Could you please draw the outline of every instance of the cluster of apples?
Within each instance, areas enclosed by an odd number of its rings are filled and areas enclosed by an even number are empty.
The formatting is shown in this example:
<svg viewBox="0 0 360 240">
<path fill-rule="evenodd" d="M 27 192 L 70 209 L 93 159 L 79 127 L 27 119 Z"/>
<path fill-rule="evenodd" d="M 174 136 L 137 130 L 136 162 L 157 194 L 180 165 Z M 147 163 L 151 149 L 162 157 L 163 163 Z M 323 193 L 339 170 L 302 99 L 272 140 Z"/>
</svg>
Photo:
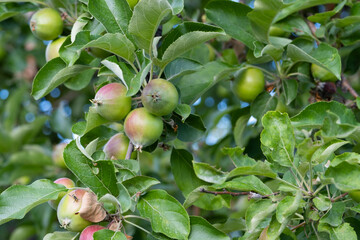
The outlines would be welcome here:
<svg viewBox="0 0 360 240">
<path fill-rule="evenodd" d="M 113 136 L 105 146 L 104 151 L 108 158 L 124 159 L 130 140 L 134 146 L 135 149 L 141 151 L 141 149 L 154 143 L 160 138 L 163 130 L 163 121 L 161 117 L 172 113 L 178 105 L 179 95 L 175 86 L 170 82 L 164 79 L 152 79 L 142 91 L 141 100 L 143 107 L 136 108 L 131 110 L 132 97 L 126 96 L 127 90 L 123 84 L 119 83 L 110 83 L 100 88 L 92 101 L 96 108 L 97 113 L 107 120 L 115 122 L 124 120 L 124 133 L 120 133 Z"/>
</svg>

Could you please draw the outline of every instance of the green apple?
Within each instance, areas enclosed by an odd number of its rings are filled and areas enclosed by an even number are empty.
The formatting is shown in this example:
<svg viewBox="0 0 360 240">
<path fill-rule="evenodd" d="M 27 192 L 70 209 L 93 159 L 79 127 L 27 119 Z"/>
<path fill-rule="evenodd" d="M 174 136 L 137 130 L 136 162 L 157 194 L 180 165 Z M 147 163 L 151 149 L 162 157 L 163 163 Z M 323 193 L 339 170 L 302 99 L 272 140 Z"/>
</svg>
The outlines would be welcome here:
<svg viewBox="0 0 360 240">
<path fill-rule="evenodd" d="M 235 80 L 233 84 L 232 90 L 239 99 L 245 102 L 252 102 L 260 93 L 264 91 L 265 83 L 264 75 L 262 71 L 256 68 L 250 68 L 243 70 Z"/>
<path fill-rule="evenodd" d="M 63 21 L 59 12 L 54 9 L 50 8 L 43 8 L 38 11 L 31 17 L 30 22 L 30 28 L 34 35 L 40 39 L 43 40 L 52 40 L 56 38 L 62 33 L 63 29 Z"/>
<path fill-rule="evenodd" d="M 322 82 L 335 82 L 338 80 L 336 76 L 332 73 L 324 68 L 320 67 L 320 66 L 313 63 L 311 66 L 311 71 L 314 78 L 321 81 Z"/>
<path fill-rule="evenodd" d="M 47 45 L 45 55 L 46 61 L 49 61 L 60 56 L 59 54 L 59 50 L 62 45 L 66 39 L 66 37 L 61 37 L 53 41 Z"/>
</svg>

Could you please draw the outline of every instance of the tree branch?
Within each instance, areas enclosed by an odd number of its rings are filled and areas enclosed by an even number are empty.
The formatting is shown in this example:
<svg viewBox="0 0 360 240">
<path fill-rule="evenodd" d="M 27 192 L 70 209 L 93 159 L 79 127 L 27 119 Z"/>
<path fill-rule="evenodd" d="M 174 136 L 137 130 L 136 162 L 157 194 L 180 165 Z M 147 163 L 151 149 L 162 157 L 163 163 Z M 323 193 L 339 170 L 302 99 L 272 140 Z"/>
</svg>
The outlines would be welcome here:
<svg viewBox="0 0 360 240">
<path fill-rule="evenodd" d="M 266 195 L 262 195 L 257 193 L 251 192 L 238 192 L 222 191 L 210 191 L 203 188 L 201 188 L 200 191 L 201 192 L 216 195 L 228 195 L 235 196 L 248 195 L 249 200 L 250 199 L 257 198 L 267 198 L 270 196 L 278 195 L 280 193 L 276 192 L 272 194 Z"/>
<path fill-rule="evenodd" d="M 344 193 L 340 195 L 339 196 L 332 199 L 331 198 L 331 202 L 335 202 L 348 195 L 348 193 Z"/>
<path fill-rule="evenodd" d="M 301 223 L 300 224 L 295 226 L 292 228 L 291 227 L 291 231 L 293 231 L 307 224 L 306 223 L 305 221 Z"/>
<path fill-rule="evenodd" d="M 355 98 L 357 98 L 359 95 L 357 93 L 352 87 L 347 80 L 347 78 L 346 80 L 343 76 L 342 82 L 342 86 Z"/>
</svg>

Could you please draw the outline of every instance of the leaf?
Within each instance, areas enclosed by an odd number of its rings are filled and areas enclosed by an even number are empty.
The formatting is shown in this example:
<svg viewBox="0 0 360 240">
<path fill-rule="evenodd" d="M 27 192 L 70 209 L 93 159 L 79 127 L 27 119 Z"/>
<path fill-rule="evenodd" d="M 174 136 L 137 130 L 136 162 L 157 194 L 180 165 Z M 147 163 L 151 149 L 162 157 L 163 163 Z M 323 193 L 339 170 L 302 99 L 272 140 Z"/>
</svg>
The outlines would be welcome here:
<svg viewBox="0 0 360 240">
<path fill-rule="evenodd" d="M 66 231 L 64 232 L 59 232 L 49 233 L 44 236 L 43 240 L 74 240 L 79 233 Z"/>
<path fill-rule="evenodd" d="M 86 192 L 83 196 L 81 204 L 81 206 L 78 212 L 83 219 L 96 223 L 104 220 L 107 214 L 101 203 L 97 201 L 97 196 L 92 192 Z"/>
<path fill-rule="evenodd" d="M 181 103 L 192 104 L 200 97 L 209 89 L 222 79 L 216 77 L 218 74 L 230 68 L 226 64 L 217 62 L 210 62 L 197 72 L 187 75 L 180 79 L 175 79 L 171 81 L 181 92 Z"/>
<path fill-rule="evenodd" d="M 251 22 L 251 25 L 256 38 L 260 41 L 265 43 L 269 42 L 269 30 L 277 15 L 283 6 L 282 0 L 257 0 L 254 5 L 254 9 L 247 15 Z"/>
<path fill-rule="evenodd" d="M 199 179 L 203 180 L 210 183 L 221 184 L 226 180 L 228 174 L 219 170 L 218 170 L 206 163 L 194 162 L 193 160 L 193 166 L 195 173 Z"/>
<path fill-rule="evenodd" d="M 200 116 L 192 114 L 190 114 L 188 118 L 183 122 L 181 121 L 183 120 L 176 116 L 174 116 L 174 120 L 177 125 L 178 125 L 177 136 L 178 139 L 185 142 L 194 142 L 199 140 L 204 134 L 206 130 L 206 129 L 202 120 Z"/>
<path fill-rule="evenodd" d="M 300 200 L 301 202 L 303 196 L 302 195 L 301 191 L 298 191 L 295 197 L 291 196 L 287 196 L 279 202 L 279 203 L 276 209 L 276 218 L 279 223 L 287 223 L 290 218 L 297 210 L 300 206 Z"/>
<path fill-rule="evenodd" d="M 20 14 L 26 13 L 32 11 L 36 11 L 37 9 L 37 7 L 32 4 L 28 3 L 16 4 L 11 3 L 7 4 L 1 4 L 0 7 L 0 22 L 17 15 Z M 17 2 L 15 1 L 10 1 L 13 2 Z"/>
<path fill-rule="evenodd" d="M 261 147 L 265 156 L 266 156 L 269 161 L 276 162 L 282 166 L 289 167 L 293 166 L 295 143 L 295 138 L 293 129 L 291 125 L 289 117 L 285 112 L 284 114 L 277 112 L 269 112 L 263 116 L 262 122 L 264 127 L 263 133 L 262 131 L 261 136 Z"/>
<path fill-rule="evenodd" d="M 117 198 L 120 204 L 122 214 L 123 213 L 124 213 L 130 209 L 132 205 L 132 201 L 131 197 L 129 193 L 125 187 L 124 185 L 119 182 L 117 184 L 119 190 L 119 194 Z M 110 196 L 112 196 L 111 194 Z"/>
<path fill-rule="evenodd" d="M 71 30 L 70 38 L 72 43 L 74 42 L 76 37 L 78 33 L 82 31 L 87 24 L 88 24 L 91 19 L 91 15 L 87 12 L 86 12 L 82 14 L 76 19 L 76 20 Z"/>
<path fill-rule="evenodd" d="M 104 124 L 109 122 L 109 121 L 100 116 L 97 112 L 95 106 L 91 106 L 89 109 L 89 112 L 87 113 L 85 118 L 86 120 L 85 124 L 79 129 L 77 129 L 77 134 L 80 135 L 84 135 L 89 132 L 93 129 Z M 82 123 L 84 122 L 79 122 L 76 124 Z M 75 127 L 76 125 L 72 126 Z"/>
<path fill-rule="evenodd" d="M 241 147 L 245 147 L 246 143 L 245 137 L 244 139 L 244 134 L 246 131 L 247 123 L 248 123 L 251 116 L 250 113 L 250 108 L 247 108 L 243 113 L 243 115 L 238 118 L 235 124 L 234 131 L 234 135 L 235 141 L 237 146 Z"/>
<path fill-rule="evenodd" d="M 255 49 L 253 44 L 256 40 L 251 25 L 249 18 L 246 15 L 253 10 L 245 4 L 237 3 L 230 1 L 212 1 L 207 4 L 205 9 L 206 15 L 209 19 L 217 25 L 224 29 L 227 34 L 236 39 L 244 43 L 249 49 Z"/>
<path fill-rule="evenodd" d="M 252 166 L 256 164 L 256 161 L 250 157 L 246 155 L 242 155 L 245 150 L 245 148 L 236 147 L 234 148 L 228 148 L 224 147 L 222 150 L 223 154 L 227 154 L 237 167 L 245 167 Z"/>
<path fill-rule="evenodd" d="M 181 13 L 182 9 L 183 11 L 184 5 L 184 0 L 168 0 L 172 8 L 173 15 L 177 15 L 177 14 Z"/>
<path fill-rule="evenodd" d="M 134 9 L 133 15 L 129 23 L 129 32 L 135 39 L 136 43 L 138 47 L 144 50 L 151 55 L 153 39 L 160 23 L 166 16 L 172 13 L 172 9 L 170 5 L 167 0 L 141 0 Z"/>
<path fill-rule="evenodd" d="M 334 139 L 327 143 L 322 146 L 316 150 L 313 154 L 311 158 L 311 161 L 316 165 L 321 163 L 327 160 L 329 160 L 330 156 L 334 154 L 335 151 L 346 144 L 350 143 L 349 142 L 340 140 L 338 139 Z"/>
<path fill-rule="evenodd" d="M 56 184 L 49 180 L 38 180 L 29 185 L 25 186 L 23 185 L 14 185 L 10 187 L 4 191 L 0 194 L 0 224 L 3 224 L 11 220 L 16 219 L 22 219 L 28 211 L 37 206 L 50 200 L 54 200 L 58 198 L 60 192 L 64 192 L 66 189 L 63 185 Z"/>
<path fill-rule="evenodd" d="M 313 199 L 313 202 L 316 208 L 321 211 L 326 211 L 330 209 L 332 205 L 332 204 L 329 198 L 324 196 L 324 195 L 319 194 L 318 196 Z"/>
<path fill-rule="evenodd" d="M 344 202 L 335 202 L 334 204 L 333 202 L 331 209 L 320 219 L 320 223 L 323 224 L 325 223 L 333 227 L 338 227 L 343 222 L 342 219 L 345 209 L 346 206 Z"/>
<path fill-rule="evenodd" d="M 298 84 L 296 79 L 287 79 L 283 81 L 282 82 L 283 88 L 286 101 L 287 106 L 288 105 L 296 98 L 298 91 Z"/>
<path fill-rule="evenodd" d="M 91 66 L 79 65 L 74 65 L 67 68 L 65 64 L 60 58 L 55 58 L 45 64 L 43 68 L 41 68 L 35 77 L 33 83 L 32 92 L 32 96 L 37 100 L 45 96 L 49 93 L 55 88 L 65 82 L 69 79 L 84 71 L 88 70 L 92 68 Z"/>
<path fill-rule="evenodd" d="M 268 92 L 264 91 L 264 92 L 257 96 L 255 100 L 253 102 L 250 107 L 250 115 L 257 119 L 259 124 L 260 122 L 261 124 L 261 118 L 269 111 L 274 111 L 276 108 L 278 101 L 278 100 L 275 95 L 273 96 L 271 96 Z"/>
<path fill-rule="evenodd" d="M 192 162 L 193 158 L 192 154 L 187 151 L 183 149 L 177 149 L 173 148 L 170 161 L 171 165 L 171 170 L 174 177 L 176 183 L 179 188 L 184 196 L 187 197 L 190 193 L 192 191 L 198 187 L 207 184 L 198 178 L 195 173 L 193 167 Z"/>
<path fill-rule="evenodd" d="M 159 232 L 164 234 L 169 237 L 179 239 L 187 239 L 190 232 L 190 220 L 188 215 L 186 211 L 182 205 L 175 199 L 163 190 L 151 190 L 144 196 L 139 200 L 137 207 L 142 217 L 149 218 L 151 223 L 152 228 L 155 232 Z"/>
<path fill-rule="evenodd" d="M 152 62 L 151 61 L 147 61 L 147 65 L 140 70 L 131 80 L 129 88 L 129 91 L 127 92 L 127 96 L 132 96 L 138 93 L 140 89 L 143 82 L 150 71 L 152 64 Z"/>
<path fill-rule="evenodd" d="M 101 160 L 93 162 L 83 155 L 81 151 L 77 147 L 74 140 L 68 144 L 64 151 L 64 158 L 66 165 L 71 171 L 82 183 L 88 187 L 95 193 L 100 197 L 106 194 L 111 194 L 117 196 L 119 192 L 116 183 L 115 170 L 112 162 L 108 160 Z"/>
<path fill-rule="evenodd" d="M 340 240 L 344 239 L 349 240 L 354 240 L 358 239 L 356 233 L 349 223 L 343 223 L 341 226 L 337 227 L 334 228 L 326 224 L 319 224 L 318 229 L 319 232 L 325 232 L 329 233 L 330 237 L 330 240 Z"/>
<path fill-rule="evenodd" d="M 294 62 L 307 62 L 316 64 L 326 69 L 335 75 L 339 79 L 341 79 L 341 59 L 337 49 L 332 47 L 325 43 L 321 43 L 318 47 L 309 51 L 305 51 L 307 50 L 290 43 L 287 48 L 287 54 L 290 59 Z"/>
<path fill-rule="evenodd" d="M 190 217 L 191 231 L 188 239 L 191 240 L 207 240 L 211 239 L 222 240 L 230 240 L 230 238 L 224 233 L 213 226 L 207 221 L 204 218 L 196 216 L 192 216 Z"/>
<path fill-rule="evenodd" d="M 238 177 L 233 179 L 222 184 L 212 186 L 218 189 L 228 188 L 226 189 L 228 189 L 240 191 L 252 191 L 258 193 L 262 195 L 269 195 L 273 193 L 269 187 L 263 183 L 260 179 L 255 176 L 250 175 L 252 176 Z"/>
<path fill-rule="evenodd" d="M 166 65 L 164 72 L 165 75 L 167 80 L 175 79 L 176 78 L 195 72 L 203 67 L 202 66 L 201 64 L 195 61 L 189 59 L 183 58 L 178 58 Z"/>
<path fill-rule="evenodd" d="M 252 175 L 263 176 L 275 179 L 277 176 L 277 174 L 271 169 L 270 164 L 261 161 L 257 161 L 256 164 L 249 166 L 244 166 L 238 167 L 234 169 L 229 173 L 228 178 L 228 179 L 232 177 L 243 175 Z"/>
<path fill-rule="evenodd" d="M 2 122 L 2 127 L 6 129 L 4 130 L 10 131 L 13 129 L 16 124 L 17 119 L 21 106 L 25 92 L 27 92 L 27 88 L 23 87 L 20 87 L 11 93 L 8 99 L 7 99 L 3 109 L 1 118 Z"/>
<path fill-rule="evenodd" d="M 103 229 L 99 231 L 96 231 L 93 236 L 95 240 L 102 240 L 106 239 L 117 240 L 127 240 L 127 237 L 121 231 L 117 231 L 115 232 L 108 229 Z"/>
<path fill-rule="evenodd" d="M 344 7 L 347 2 L 346 0 L 343 0 L 341 3 L 336 6 L 333 10 L 325 12 L 317 13 L 313 15 L 308 17 L 309 20 L 313 22 L 317 22 L 321 24 L 323 24 L 327 23 L 330 19 L 330 18 L 336 14 Z"/>
<path fill-rule="evenodd" d="M 159 49 L 159 54 L 158 58 L 161 59 L 158 65 L 163 68 L 169 63 L 174 60 L 181 55 L 185 53 L 189 50 L 197 46 L 197 45 L 224 34 L 221 28 L 216 27 L 200 23 L 190 22 L 186 22 L 179 25 L 175 28 L 170 31 L 163 40 L 161 45 Z"/>
<path fill-rule="evenodd" d="M 191 107 L 189 105 L 185 104 L 179 104 L 174 111 L 176 113 L 180 116 L 182 117 L 182 122 L 186 122 L 184 121 L 190 116 L 191 112 Z"/>
<path fill-rule="evenodd" d="M 276 204 L 272 203 L 272 201 L 267 199 L 265 200 L 260 200 L 256 202 L 255 202 L 249 206 L 246 212 L 246 216 L 245 216 L 247 228 L 248 232 L 250 233 L 254 232 L 261 222 L 265 220 L 268 216 L 274 212 L 277 206 Z"/>
<path fill-rule="evenodd" d="M 124 181 L 122 183 L 126 188 L 129 193 L 131 198 L 132 198 L 138 193 L 142 193 L 146 191 L 151 187 L 160 183 L 157 179 L 145 176 L 136 176 L 132 178 Z"/>
<path fill-rule="evenodd" d="M 88 7 L 90 13 L 100 22 L 101 22 L 108 32 L 113 33 L 121 33 L 127 36 L 128 30 L 128 26 L 132 13 L 129 5 L 126 0 L 89 0 Z"/>
</svg>

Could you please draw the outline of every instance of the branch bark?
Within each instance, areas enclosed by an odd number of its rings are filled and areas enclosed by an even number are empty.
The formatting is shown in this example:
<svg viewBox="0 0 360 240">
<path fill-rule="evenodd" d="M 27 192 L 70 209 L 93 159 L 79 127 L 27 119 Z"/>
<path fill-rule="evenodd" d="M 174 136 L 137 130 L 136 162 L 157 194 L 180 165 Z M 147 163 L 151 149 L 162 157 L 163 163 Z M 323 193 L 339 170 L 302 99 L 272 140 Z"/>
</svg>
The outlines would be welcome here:
<svg viewBox="0 0 360 240">
<path fill-rule="evenodd" d="M 280 193 L 276 192 L 275 193 L 268 195 L 262 195 L 257 193 L 251 192 L 240 192 L 222 191 L 210 191 L 203 188 L 201 188 L 200 191 L 201 192 L 216 195 L 228 195 L 235 196 L 248 195 L 249 200 L 250 199 L 255 198 L 267 198 L 274 195 L 278 195 Z"/>
</svg>

